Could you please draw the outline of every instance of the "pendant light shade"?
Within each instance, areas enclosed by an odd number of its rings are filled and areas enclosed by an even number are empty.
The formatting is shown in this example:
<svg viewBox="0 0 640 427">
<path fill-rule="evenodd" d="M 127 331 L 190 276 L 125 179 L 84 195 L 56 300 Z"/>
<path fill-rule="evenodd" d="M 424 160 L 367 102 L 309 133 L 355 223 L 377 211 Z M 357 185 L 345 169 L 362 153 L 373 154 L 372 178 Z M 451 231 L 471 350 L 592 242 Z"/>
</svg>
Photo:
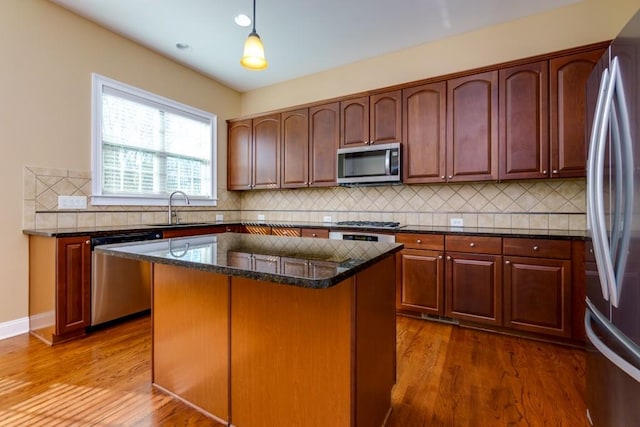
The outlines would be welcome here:
<svg viewBox="0 0 640 427">
<path fill-rule="evenodd" d="M 240 62 L 243 67 L 252 70 L 262 70 L 267 68 L 268 64 L 265 58 L 264 51 L 264 47 L 260 38 L 255 29 L 256 18 L 255 5 L 255 0 L 253 2 L 253 27 L 252 31 L 245 42 L 243 56 Z"/>
</svg>

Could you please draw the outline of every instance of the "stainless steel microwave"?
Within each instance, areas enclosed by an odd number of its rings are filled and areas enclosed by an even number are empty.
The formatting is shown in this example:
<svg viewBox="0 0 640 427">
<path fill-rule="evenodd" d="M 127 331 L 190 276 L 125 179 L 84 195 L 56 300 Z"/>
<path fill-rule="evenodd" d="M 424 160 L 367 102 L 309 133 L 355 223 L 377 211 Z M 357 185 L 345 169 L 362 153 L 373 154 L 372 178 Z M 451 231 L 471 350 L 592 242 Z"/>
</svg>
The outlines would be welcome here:
<svg viewBox="0 0 640 427">
<path fill-rule="evenodd" d="M 347 148 L 340 148 L 337 152 L 337 180 L 338 184 L 390 183 L 401 181 L 401 144 L 397 141 L 396 143 L 376 144 L 359 147 Z"/>
</svg>

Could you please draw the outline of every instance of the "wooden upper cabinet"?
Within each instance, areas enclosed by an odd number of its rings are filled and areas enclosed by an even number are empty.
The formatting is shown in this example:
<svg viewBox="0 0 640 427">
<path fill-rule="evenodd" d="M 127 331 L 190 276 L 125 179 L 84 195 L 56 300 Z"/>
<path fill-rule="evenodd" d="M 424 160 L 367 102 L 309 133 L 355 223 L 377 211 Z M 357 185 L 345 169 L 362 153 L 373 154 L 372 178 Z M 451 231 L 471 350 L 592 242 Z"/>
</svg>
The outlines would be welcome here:
<svg viewBox="0 0 640 427">
<path fill-rule="evenodd" d="M 585 124 L 586 110 L 586 82 L 595 65 L 602 55 L 603 49 L 596 50 L 550 59 L 550 120 L 551 166 L 553 178 L 581 177 L 586 175 L 586 164 L 588 135 Z"/>
<path fill-rule="evenodd" d="M 332 103 L 309 108 L 309 186 L 317 187 L 320 186 L 332 186 L 337 185 L 337 174 L 336 170 L 337 154 L 340 138 L 340 102 Z"/>
<path fill-rule="evenodd" d="M 403 181 L 408 184 L 415 183 L 443 182 L 446 178 L 445 174 L 446 162 L 446 82 L 438 82 L 402 90 L 402 100 L 403 132 L 402 136 L 403 146 Z"/>
<path fill-rule="evenodd" d="M 227 160 L 227 188 L 230 190 L 246 190 L 251 188 L 252 180 L 252 119 L 229 123 L 228 133 Z"/>
<path fill-rule="evenodd" d="M 384 143 L 397 142 L 401 141 L 402 129 L 401 111 L 402 113 L 401 102 L 402 96 L 400 90 L 373 95 L 370 98 L 370 105 L 369 136 L 371 143 Z"/>
<path fill-rule="evenodd" d="M 499 143 L 500 160 L 499 165 L 499 176 L 500 180 L 511 179 L 545 178 L 549 176 L 549 138 L 548 125 L 549 121 L 548 104 L 548 60 L 499 70 L 499 124 L 500 128 Z"/>
<path fill-rule="evenodd" d="M 498 180 L 498 71 L 491 71 L 449 80 L 447 84 L 447 181 L 453 181 Z"/>
<path fill-rule="evenodd" d="M 349 99 L 340 102 L 341 116 L 341 136 L 340 147 L 346 147 L 377 143 L 400 142 L 402 133 L 401 108 L 401 91 L 397 90 L 378 94 Z"/>
<path fill-rule="evenodd" d="M 282 145 L 282 169 L 281 173 L 282 181 L 281 188 L 288 188 L 307 187 L 309 179 L 309 122 L 308 109 L 301 109 L 281 113 Z"/>
<path fill-rule="evenodd" d="M 272 188 L 278 188 L 280 185 L 280 114 L 273 114 L 253 119 L 253 188 L 257 189 Z"/>
<path fill-rule="evenodd" d="M 363 145 L 369 142 L 369 96 L 362 97 L 346 100 L 340 102 L 341 118 L 341 135 L 340 146 L 345 147 Z"/>
</svg>

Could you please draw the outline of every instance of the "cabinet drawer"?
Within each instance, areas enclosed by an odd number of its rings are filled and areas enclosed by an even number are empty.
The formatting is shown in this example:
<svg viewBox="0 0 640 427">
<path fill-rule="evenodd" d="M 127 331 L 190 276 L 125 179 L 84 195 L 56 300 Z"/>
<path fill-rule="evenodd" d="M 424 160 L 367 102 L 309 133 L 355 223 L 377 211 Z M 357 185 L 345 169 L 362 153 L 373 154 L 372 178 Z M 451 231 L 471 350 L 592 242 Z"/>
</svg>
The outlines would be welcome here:
<svg viewBox="0 0 640 427">
<path fill-rule="evenodd" d="M 444 249 L 444 235 L 430 234 L 404 233 L 400 233 L 396 235 L 396 242 L 404 244 L 405 248 L 412 249 L 419 249 L 442 250 Z"/>
<path fill-rule="evenodd" d="M 301 229 L 301 237 L 322 238 L 328 239 L 329 237 L 329 230 L 320 228 L 319 229 L 313 228 L 305 228 Z"/>
<path fill-rule="evenodd" d="M 502 237 L 468 236 L 446 236 L 445 241 L 446 250 L 449 251 L 474 253 L 483 254 L 494 254 L 498 255 L 502 253 Z"/>
<path fill-rule="evenodd" d="M 301 233 L 301 232 L 300 228 L 280 227 L 272 227 L 271 230 L 271 234 L 274 235 L 280 236 L 295 237 L 300 237 Z"/>
<path fill-rule="evenodd" d="M 540 239 L 518 238 L 503 238 L 503 249 L 504 255 L 547 258 L 564 259 L 571 259 L 571 242 L 567 240 L 554 240 Z"/>
</svg>

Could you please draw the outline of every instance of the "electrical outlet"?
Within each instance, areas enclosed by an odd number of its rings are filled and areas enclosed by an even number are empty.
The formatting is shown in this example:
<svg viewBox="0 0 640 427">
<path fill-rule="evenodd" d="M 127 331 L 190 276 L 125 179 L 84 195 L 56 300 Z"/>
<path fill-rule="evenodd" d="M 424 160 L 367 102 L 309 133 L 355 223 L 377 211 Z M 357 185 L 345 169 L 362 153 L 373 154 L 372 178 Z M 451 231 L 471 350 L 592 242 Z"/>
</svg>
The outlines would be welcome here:
<svg viewBox="0 0 640 427">
<path fill-rule="evenodd" d="M 258 214 L 257 218 L 259 222 L 260 221 L 264 221 L 265 219 L 265 215 L 263 214 Z"/>
<path fill-rule="evenodd" d="M 216 214 L 215 218 L 216 222 L 223 222 L 224 220 L 224 215 L 222 214 Z"/>
<path fill-rule="evenodd" d="M 461 218 L 451 218 L 450 221 L 450 225 L 453 227 L 463 227 L 463 219 Z"/>
<path fill-rule="evenodd" d="M 58 209 L 87 209 L 87 196 L 68 196 L 58 195 Z"/>
<path fill-rule="evenodd" d="M 323 222 L 330 222 L 328 223 L 332 222 L 332 216 L 328 215 L 329 216 L 323 216 Z"/>
</svg>

